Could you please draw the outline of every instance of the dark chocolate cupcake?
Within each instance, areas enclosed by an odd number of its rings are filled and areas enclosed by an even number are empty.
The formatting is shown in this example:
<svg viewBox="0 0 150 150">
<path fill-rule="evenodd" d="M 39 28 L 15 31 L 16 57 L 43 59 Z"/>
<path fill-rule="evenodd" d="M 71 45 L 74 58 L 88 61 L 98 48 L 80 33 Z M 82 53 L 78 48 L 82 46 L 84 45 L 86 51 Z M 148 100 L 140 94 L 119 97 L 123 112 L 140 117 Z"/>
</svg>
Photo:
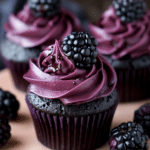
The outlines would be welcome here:
<svg viewBox="0 0 150 150">
<path fill-rule="evenodd" d="M 82 30 L 81 22 L 76 16 L 76 15 L 69 11 L 61 7 L 60 6 L 60 0 L 56 1 L 48 1 L 46 0 L 43 4 L 43 1 L 37 1 L 29 0 L 22 10 L 16 15 L 12 14 L 10 15 L 8 23 L 5 24 L 6 35 L 7 39 L 2 42 L 1 53 L 2 58 L 5 64 L 10 70 L 15 84 L 17 88 L 21 90 L 26 91 L 28 83 L 22 78 L 24 73 L 26 73 L 29 67 L 29 58 L 35 58 L 39 55 L 42 50 L 50 44 L 54 44 L 55 39 L 61 40 L 75 30 L 80 31 Z M 23 56 L 22 60 L 19 58 Z"/>
<path fill-rule="evenodd" d="M 50 148 L 57 150 L 67 149 L 69 150 L 73 148 L 80 150 L 92 150 L 99 147 L 108 140 L 111 123 L 118 101 L 118 97 L 114 89 L 116 84 L 116 75 L 113 69 L 107 61 L 100 55 L 96 55 L 96 41 L 90 36 L 82 32 L 74 32 L 65 38 L 61 46 L 60 42 L 56 41 L 54 45 L 50 46 L 43 52 L 39 56 L 38 60 L 31 59 L 30 64 L 30 69 L 24 77 L 30 84 L 26 97 L 26 100 L 33 119 L 38 139 L 41 143 Z M 92 56 L 89 61 L 90 54 Z"/>
<path fill-rule="evenodd" d="M 149 53 L 150 47 L 150 11 L 146 10 L 144 0 L 137 0 L 133 1 L 127 0 L 128 1 L 113 0 L 113 5 L 107 11 L 103 13 L 96 25 L 89 24 L 90 31 L 95 38 L 97 39 L 98 43 L 98 52 L 105 55 L 109 61 L 115 69 L 117 73 L 118 78 L 117 89 L 119 93 L 120 97 L 120 101 L 125 102 L 135 101 L 145 99 L 150 97 L 150 93 L 148 90 L 150 86 L 150 80 L 149 76 L 150 72 L 150 51 Z"/>
<path fill-rule="evenodd" d="M 10 69 L 12 77 L 13 80 L 15 85 L 18 89 L 22 91 L 26 91 L 29 84 L 26 80 L 23 79 L 23 74 L 27 72 L 29 68 L 29 59 L 32 58 L 38 58 L 39 55 L 41 51 L 41 49 L 40 47 L 28 48 L 24 48 L 19 45 L 15 44 L 15 43 L 8 39 L 7 39 L 2 43 L 1 48 L 1 55 L 4 63 L 6 67 Z"/>
</svg>

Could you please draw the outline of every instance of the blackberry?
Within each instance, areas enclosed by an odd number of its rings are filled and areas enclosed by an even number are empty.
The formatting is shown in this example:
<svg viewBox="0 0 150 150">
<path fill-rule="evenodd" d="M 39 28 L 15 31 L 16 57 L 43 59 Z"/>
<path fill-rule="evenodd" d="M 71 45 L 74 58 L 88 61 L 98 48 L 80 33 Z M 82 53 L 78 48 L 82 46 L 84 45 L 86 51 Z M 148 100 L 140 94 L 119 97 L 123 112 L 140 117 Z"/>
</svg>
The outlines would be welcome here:
<svg viewBox="0 0 150 150">
<path fill-rule="evenodd" d="M 60 4 L 60 0 L 28 0 L 28 4 L 31 10 L 33 10 L 34 14 L 38 17 L 51 17 L 58 13 L 59 12 Z"/>
<path fill-rule="evenodd" d="M 16 117 L 17 116 L 17 112 L 19 108 L 19 103 L 16 99 L 15 96 L 10 93 L 6 91 L 3 91 L 1 88 L 0 91 L 0 118 L 7 119 L 12 119 Z"/>
<path fill-rule="evenodd" d="M 143 15 L 146 11 L 146 5 L 144 1 L 142 0 L 113 0 L 113 7 L 115 8 L 117 16 L 119 16 L 120 17 L 122 22 L 127 22 L 125 23 L 133 22 L 137 20 L 143 16 Z"/>
<path fill-rule="evenodd" d="M 98 42 L 91 36 L 86 33 L 82 32 L 72 32 L 70 35 L 64 38 L 62 46 L 63 51 L 68 57 L 72 58 L 76 66 L 76 67 L 81 68 L 88 68 L 93 67 L 91 66 L 97 62 L 97 51 L 96 47 L 98 44 Z"/>
<path fill-rule="evenodd" d="M 150 103 L 149 103 L 147 104 L 146 104 L 142 106 L 137 110 L 134 112 L 134 122 L 140 123 L 143 127 L 146 134 L 150 137 Z"/>
<path fill-rule="evenodd" d="M 147 142 L 148 138 L 148 136 L 144 134 L 144 132 L 143 127 L 139 124 L 137 124 L 133 122 L 129 122 L 127 123 L 123 123 L 117 127 L 113 129 L 112 129 L 110 138 L 109 142 L 110 146 L 110 150 L 148 150 L 149 146 Z"/>
<path fill-rule="evenodd" d="M 0 119 L 0 148 L 4 146 L 8 141 L 11 136 L 10 131 L 11 129 L 9 123 L 8 125 L 8 120 L 4 119 Z"/>
</svg>

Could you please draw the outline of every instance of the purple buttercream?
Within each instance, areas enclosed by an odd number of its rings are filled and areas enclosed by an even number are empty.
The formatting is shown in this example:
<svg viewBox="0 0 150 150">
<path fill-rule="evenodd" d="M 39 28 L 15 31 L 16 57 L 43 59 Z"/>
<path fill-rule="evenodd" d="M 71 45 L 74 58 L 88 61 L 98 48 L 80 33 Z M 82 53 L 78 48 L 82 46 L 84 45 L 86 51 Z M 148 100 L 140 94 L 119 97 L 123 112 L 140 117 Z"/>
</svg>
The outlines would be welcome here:
<svg viewBox="0 0 150 150">
<path fill-rule="evenodd" d="M 99 21 L 98 21 L 96 26 L 91 24 L 89 24 L 89 29 L 92 34 L 97 40 L 99 44 L 98 45 L 98 52 L 105 55 L 109 55 L 114 59 L 120 59 L 124 57 L 125 56 L 129 56 L 132 58 L 136 58 L 145 54 L 149 54 L 150 52 L 150 11 L 148 11 L 144 14 L 142 18 L 134 22 L 126 24 L 121 22 L 121 20 L 116 14 L 116 12 L 112 5 L 108 10 L 103 13 L 102 16 Z"/>
<path fill-rule="evenodd" d="M 68 11 L 65 9 L 61 9 L 60 13 L 55 16 L 51 18 L 44 18 L 40 17 L 38 18 L 34 16 L 28 5 L 25 5 L 24 9 L 17 14 L 18 15 L 11 14 L 9 18 L 9 22 L 5 24 L 5 29 L 7 33 L 6 35 L 9 39 L 25 48 L 29 48 L 38 46 L 42 46 L 42 48 L 44 48 L 51 44 L 55 43 L 55 39 L 63 40 L 63 38 L 70 34 L 73 31 L 79 31 L 83 29 L 79 20 L 73 13 Z"/>
<path fill-rule="evenodd" d="M 98 55 L 97 60 L 97 64 L 92 66 L 91 70 L 87 70 L 81 69 L 76 68 L 72 60 L 69 59 L 62 51 L 60 46 L 60 42 L 56 41 L 54 45 L 50 46 L 44 51 L 39 56 L 38 60 L 32 59 L 30 61 L 30 68 L 28 72 L 24 75 L 24 77 L 30 84 L 30 91 L 39 96 L 51 99 L 59 99 L 65 104 L 79 104 L 89 102 L 96 99 L 107 96 L 113 91 L 116 85 L 117 79 L 116 74 L 114 70 L 111 66 L 104 58 L 102 55 Z"/>
</svg>

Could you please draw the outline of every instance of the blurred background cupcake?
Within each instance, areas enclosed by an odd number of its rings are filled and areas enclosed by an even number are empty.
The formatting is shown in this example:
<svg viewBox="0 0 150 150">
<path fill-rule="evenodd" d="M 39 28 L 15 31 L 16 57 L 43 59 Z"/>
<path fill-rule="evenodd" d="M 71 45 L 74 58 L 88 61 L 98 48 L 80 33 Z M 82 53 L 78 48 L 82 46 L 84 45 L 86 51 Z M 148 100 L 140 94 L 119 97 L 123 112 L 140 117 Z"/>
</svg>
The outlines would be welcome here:
<svg viewBox="0 0 150 150">
<path fill-rule="evenodd" d="M 106 0 L 108 1 L 102 0 L 101 1 L 95 0 L 62 0 L 62 5 L 68 7 L 66 8 L 70 9 L 75 12 L 78 16 L 79 17 L 80 15 L 83 21 L 86 17 L 85 16 L 85 14 L 87 15 L 91 22 L 94 22 L 98 20 L 101 13 L 105 11 L 108 7 L 109 6 L 111 5 L 112 1 L 113 0 Z M 8 20 L 9 14 L 13 12 L 16 13 L 21 9 L 26 1 L 27 0 L 1 0 L 0 3 L 0 44 L 2 40 L 3 39 L 5 38 L 4 29 L 3 27 L 5 22 Z M 147 4 L 147 8 L 150 9 L 150 1 L 146 0 L 145 0 Z M 4 66 L 1 60 L 0 61 L 0 69 L 3 69 L 4 67 Z M 84 12 L 83 10 L 84 8 Z"/>
<path fill-rule="evenodd" d="M 150 11 L 146 9 L 146 3 L 142 0 L 113 0 L 112 6 L 110 6 L 108 10 L 103 13 L 98 22 L 94 25 L 90 24 L 89 27 L 91 34 L 97 39 L 98 43 L 98 53 L 104 54 L 115 69 L 117 73 L 118 79 L 117 89 L 120 96 L 120 100 L 124 102 L 131 101 L 135 101 L 148 98 L 150 97 L 149 86 L 150 88 L 150 80 L 149 76 L 150 72 Z"/>
<path fill-rule="evenodd" d="M 37 1 L 29 0 L 28 2 L 20 12 L 16 14 L 11 14 L 9 17 L 9 21 L 5 24 L 6 36 L 6 40 L 3 40 L 1 46 L 1 53 L 2 59 L 7 68 L 9 68 L 15 84 L 18 89 L 25 91 L 27 88 L 28 83 L 22 78 L 23 74 L 28 70 L 29 64 L 29 59 L 38 57 L 40 52 L 49 44 L 53 44 L 55 39 L 59 39 L 61 40 L 71 32 L 75 30 L 78 31 L 83 30 L 81 23 L 77 16 L 71 10 L 66 7 L 63 7 L 60 0 L 54 1 L 45 1 L 43 4 L 43 1 Z"/>
<path fill-rule="evenodd" d="M 117 80 L 115 72 L 111 66 L 102 55 L 97 55 L 96 48 L 97 43 L 94 38 L 82 32 L 73 32 L 63 40 L 63 43 L 56 41 L 54 45 L 49 46 L 46 50 L 41 53 L 38 60 L 32 59 L 30 61 L 30 70 L 23 76 L 30 84 L 26 97 L 26 101 L 33 119 L 38 139 L 41 143 L 50 148 L 59 150 L 62 149 L 72 149 L 72 148 L 80 150 L 92 150 L 99 147 L 107 141 L 113 116 L 118 103 L 118 97 L 116 91 L 114 90 Z M 77 50 L 81 49 L 81 51 Z"/>
<path fill-rule="evenodd" d="M 113 0 L 106 0 L 108 1 L 104 0 L 74 0 L 74 2 L 76 2 L 83 7 L 87 14 L 90 19 L 91 22 L 96 22 L 99 18 L 102 13 L 108 9 L 108 8 L 112 3 Z M 148 0 L 143 0 L 146 2 L 148 10 L 149 8 L 150 10 L 150 1 Z"/>
<path fill-rule="evenodd" d="M 22 1 L 16 0 L 1 0 L 0 3 L 0 45 L 2 41 L 5 37 L 4 28 L 5 27 L 3 27 L 7 20 L 8 20 L 9 16 L 9 14 L 13 12 L 17 12 L 22 8 L 26 1 L 27 0 L 20 0 Z M 5 68 L 5 67 L 1 59 L 0 60 L 0 70 Z"/>
</svg>

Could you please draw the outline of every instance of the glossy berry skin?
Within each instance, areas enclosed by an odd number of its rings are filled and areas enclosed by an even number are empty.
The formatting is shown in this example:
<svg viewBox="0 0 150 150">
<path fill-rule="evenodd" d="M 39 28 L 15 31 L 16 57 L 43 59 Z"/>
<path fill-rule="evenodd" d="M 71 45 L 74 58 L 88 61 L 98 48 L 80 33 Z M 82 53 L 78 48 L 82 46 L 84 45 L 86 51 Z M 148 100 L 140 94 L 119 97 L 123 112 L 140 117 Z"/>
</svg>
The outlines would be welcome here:
<svg viewBox="0 0 150 150">
<path fill-rule="evenodd" d="M 134 112 L 134 122 L 140 123 L 143 127 L 146 134 L 150 137 L 150 103 L 149 103 L 147 104 L 146 104 L 142 106 L 137 110 Z"/>
<path fill-rule="evenodd" d="M 63 52 L 70 58 L 74 61 L 76 67 L 78 68 L 87 69 L 92 67 L 94 63 L 95 65 L 97 61 L 97 51 L 96 47 L 98 44 L 98 42 L 91 36 L 86 33 L 82 32 L 72 32 L 70 35 L 65 38 L 64 38 L 62 46 Z"/>
<path fill-rule="evenodd" d="M 0 119 L 0 148 L 2 148 L 8 141 L 11 136 L 10 131 L 11 129 L 8 123 L 8 120 L 6 120 Z"/>
<path fill-rule="evenodd" d="M 51 17 L 55 15 L 59 12 L 60 4 L 60 0 L 28 0 L 28 4 L 31 10 L 33 10 L 34 14 L 38 17 Z"/>
<path fill-rule="evenodd" d="M 111 135 L 109 141 L 110 146 L 110 150 L 148 150 L 149 146 L 147 142 L 148 138 L 148 136 L 144 134 L 144 132 L 143 127 L 139 124 L 137 124 L 133 122 L 129 122 L 127 123 L 123 123 L 117 127 L 113 129 L 112 128 Z"/>
<path fill-rule="evenodd" d="M 116 11 L 116 15 L 120 17 L 121 21 L 126 23 L 133 22 L 139 19 L 140 17 L 141 19 L 143 15 L 146 11 L 146 5 L 144 1 L 142 0 L 113 0 L 113 7 L 114 7 Z"/>
<path fill-rule="evenodd" d="M 19 108 L 19 103 L 16 99 L 15 96 L 10 93 L 6 91 L 3 91 L 1 88 L 0 91 L 0 118 L 7 119 L 12 119 L 16 117 L 17 116 L 17 112 Z"/>
</svg>

